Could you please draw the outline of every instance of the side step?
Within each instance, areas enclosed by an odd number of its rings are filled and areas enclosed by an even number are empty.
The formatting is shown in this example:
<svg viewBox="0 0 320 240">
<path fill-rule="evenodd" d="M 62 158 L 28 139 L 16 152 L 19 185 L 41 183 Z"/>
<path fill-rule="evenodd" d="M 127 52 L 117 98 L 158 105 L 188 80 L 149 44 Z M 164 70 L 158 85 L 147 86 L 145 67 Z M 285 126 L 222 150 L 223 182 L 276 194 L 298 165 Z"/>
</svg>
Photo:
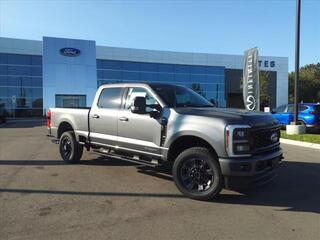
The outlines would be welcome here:
<svg viewBox="0 0 320 240">
<path fill-rule="evenodd" d="M 140 165 L 152 167 L 157 167 L 162 165 L 156 160 L 148 161 L 137 158 L 136 157 L 132 158 L 124 156 L 121 156 L 114 153 L 109 153 L 111 152 L 105 151 L 94 150 L 92 151 L 100 155 L 113 158 L 120 160 L 129 162 L 134 163 Z"/>
</svg>

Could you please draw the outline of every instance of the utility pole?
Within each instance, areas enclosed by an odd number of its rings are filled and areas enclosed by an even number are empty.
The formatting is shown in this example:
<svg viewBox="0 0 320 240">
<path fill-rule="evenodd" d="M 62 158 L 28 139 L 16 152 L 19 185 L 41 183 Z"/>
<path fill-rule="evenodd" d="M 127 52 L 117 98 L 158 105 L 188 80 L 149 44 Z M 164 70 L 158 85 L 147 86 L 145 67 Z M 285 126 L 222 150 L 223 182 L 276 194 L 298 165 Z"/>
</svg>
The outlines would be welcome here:
<svg viewBox="0 0 320 240">
<path fill-rule="evenodd" d="M 300 18 L 301 4 L 301 0 L 296 0 L 296 23 L 295 50 L 295 72 L 294 91 L 294 124 L 297 125 L 298 119 L 298 110 L 299 112 L 298 103 L 298 92 L 299 72 L 299 63 L 300 43 Z"/>
</svg>

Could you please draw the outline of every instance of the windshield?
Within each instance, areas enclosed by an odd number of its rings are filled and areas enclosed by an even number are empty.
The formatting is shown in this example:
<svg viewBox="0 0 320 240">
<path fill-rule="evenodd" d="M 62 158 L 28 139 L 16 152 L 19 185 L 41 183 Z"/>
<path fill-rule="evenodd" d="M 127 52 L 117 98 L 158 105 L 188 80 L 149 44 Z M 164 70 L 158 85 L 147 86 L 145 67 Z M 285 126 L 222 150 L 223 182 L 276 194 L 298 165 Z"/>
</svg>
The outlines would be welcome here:
<svg viewBox="0 0 320 240">
<path fill-rule="evenodd" d="M 206 99 L 197 93 L 190 89 L 186 87 L 173 85 L 162 85 L 158 84 L 160 85 L 151 85 L 152 89 L 163 99 L 168 106 L 173 108 L 180 107 L 214 107 L 214 105 Z"/>
</svg>

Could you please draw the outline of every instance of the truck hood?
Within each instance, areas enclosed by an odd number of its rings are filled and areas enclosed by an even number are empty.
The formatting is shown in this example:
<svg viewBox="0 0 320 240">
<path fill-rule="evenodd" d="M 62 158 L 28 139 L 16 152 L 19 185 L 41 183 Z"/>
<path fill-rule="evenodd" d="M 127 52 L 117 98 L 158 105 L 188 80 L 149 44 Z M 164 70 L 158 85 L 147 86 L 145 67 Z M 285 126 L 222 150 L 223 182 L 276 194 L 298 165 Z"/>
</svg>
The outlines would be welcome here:
<svg viewBox="0 0 320 240">
<path fill-rule="evenodd" d="M 175 108 L 175 111 L 180 114 L 197 116 L 214 118 L 219 119 L 226 122 L 226 124 L 245 124 L 249 125 L 253 127 L 260 127 L 274 125 L 278 124 L 277 120 L 269 113 L 260 112 L 254 111 L 249 111 L 240 109 L 228 108 L 195 108 L 189 107 L 191 108 Z"/>
</svg>

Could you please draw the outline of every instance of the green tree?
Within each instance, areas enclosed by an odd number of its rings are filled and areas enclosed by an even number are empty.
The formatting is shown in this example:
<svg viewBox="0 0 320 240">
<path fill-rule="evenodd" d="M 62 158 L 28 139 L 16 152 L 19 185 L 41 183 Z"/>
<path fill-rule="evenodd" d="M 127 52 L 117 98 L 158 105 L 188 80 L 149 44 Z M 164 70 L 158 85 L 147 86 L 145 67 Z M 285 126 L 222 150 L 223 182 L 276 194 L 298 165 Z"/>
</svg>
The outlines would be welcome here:
<svg viewBox="0 0 320 240">
<path fill-rule="evenodd" d="M 298 101 L 309 102 L 319 102 L 320 100 L 320 62 L 316 64 L 309 64 L 304 66 L 300 68 L 299 77 L 298 90 L 299 88 L 299 97 Z M 293 103 L 294 99 L 294 82 L 295 72 L 293 71 L 289 73 L 289 102 Z"/>
</svg>

